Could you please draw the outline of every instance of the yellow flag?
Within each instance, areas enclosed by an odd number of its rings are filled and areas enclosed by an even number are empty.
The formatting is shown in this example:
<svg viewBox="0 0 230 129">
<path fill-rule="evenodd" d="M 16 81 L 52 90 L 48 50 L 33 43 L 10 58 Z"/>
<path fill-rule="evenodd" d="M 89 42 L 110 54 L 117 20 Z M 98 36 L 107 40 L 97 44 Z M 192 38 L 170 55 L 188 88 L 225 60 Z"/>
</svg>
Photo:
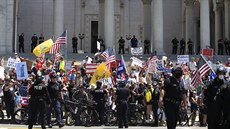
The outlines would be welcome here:
<svg viewBox="0 0 230 129">
<path fill-rule="evenodd" d="M 104 63 L 103 61 L 97 68 L 94 73 L 93 76 L 90 81 L 90 84 L 96 84 L 97 80 L 99 80 L 110 77 L 111 75 L 111 74 L 109 70 Z"/>
<path fill-rule="evenodd" d="M 43 53 L 48 52 L 52 46 L 53 45 L 53 41 L 54 40 L 50 39 L 48 40 L 47 40 L 44 42 L 40 44 L 34 48 L 33 53 L 38 57 Z"/>
</svg>

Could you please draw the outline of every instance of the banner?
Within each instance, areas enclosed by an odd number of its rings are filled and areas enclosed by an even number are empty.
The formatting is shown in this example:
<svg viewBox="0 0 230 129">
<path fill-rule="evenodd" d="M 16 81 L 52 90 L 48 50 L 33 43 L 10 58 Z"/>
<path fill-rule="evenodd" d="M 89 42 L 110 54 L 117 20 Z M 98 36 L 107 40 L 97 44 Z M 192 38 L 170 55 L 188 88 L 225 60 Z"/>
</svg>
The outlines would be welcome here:
<svg viewBox="0 0 230 129">
<path fill-rule="evenodd" d="M 97 81 L 102 79 L 107 78 L 111 76 L 111 74 L 109 70 L 105 64 L 104 63 L 103 61 L 97 68 L 94 73 L 90 81 L 90 86 L 92 84 L 96 84 Z"/>
<path fill-rule="evenodd" d="M 17 63 L 16 66 L 16 70 L 17 80 L 24 80 L 28 78 L 28 73 L 27 66 L 26 62 L 19 62 L 21 63 Z"/>
<path fill-rule="evenodd" d="M 143 50 L 142 47 L 139 47 L 135 48 L 131 48 L 131 54 L 134 55 L 142 55 L 143 54 Z"/>
<path fill-rule="evenodd" d="M 213 49 L 209 49 L 205 48 L 203 49 L 202 50 L 202 55 L 205 56 L 213 57 Z"/>
<path fill-rule="evenodd" d="M 189 55 L 177 55 L 177 63 L 179 63 L 180 64 L 186 62 L 184 63 L 189 62 Z"/>
<path fill-rule="evenodd" d="M 8 58 L 7 65 L 7 67 L 11 68 L 15 68 L 15 64 L 18 63 L 19 63 L 19 61 L 13 58 Z"/>
<path fill-rule="evenodd" d="M 142 67 L 142 65 L 143 65 L 141 60 L 135 57 L 131 57 L 131 58 L 133 61 L 132 60 L 133 65 L 138 65 L 136 66 Z"/>
<path fill-rule="evenodd" d="M 163 61 L 161 60 L 156 60 L 156 68 L 157 72 L 163 72 L 164 70 Z"/>
</svg>

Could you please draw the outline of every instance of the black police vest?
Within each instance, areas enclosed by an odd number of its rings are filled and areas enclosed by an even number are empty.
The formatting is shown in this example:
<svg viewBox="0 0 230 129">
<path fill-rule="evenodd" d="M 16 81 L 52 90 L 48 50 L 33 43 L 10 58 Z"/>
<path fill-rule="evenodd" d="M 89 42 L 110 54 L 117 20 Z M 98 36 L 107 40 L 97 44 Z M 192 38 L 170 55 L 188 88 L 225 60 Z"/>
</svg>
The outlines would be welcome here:
<svg viewBox="0 0 230 129">
<path fill-rule="evenodd" d="M 182 81 L 178 81 L 173 77 L 168 78 L 166 81 L 165 79 L 164 88 L 165 92 L 164 101 L 168 102 L 177 103 L 177 104 L 180 103 L 183 97 L 183 94 L 187 93 L 186 92 L 185 87 L 184 89 L 184 85 Z"/>
<path fill-rule="evenodd" d="M 29 94 L 31 95 L 31 99 L 46 99 L 48 95 L 47 88 L 44 84 L 40 83 L 41 84 L 34 84 L 29 90 Z"/>
<path fill-rule="evenodd" d="M 51 99 L 58 99 L 59 98 L 59 94 L 61 91 L 61 87 L 58 83 L 54 83 L 50 82 L 48 85 L 48 89 L 50 96 Z"/>
</svg>

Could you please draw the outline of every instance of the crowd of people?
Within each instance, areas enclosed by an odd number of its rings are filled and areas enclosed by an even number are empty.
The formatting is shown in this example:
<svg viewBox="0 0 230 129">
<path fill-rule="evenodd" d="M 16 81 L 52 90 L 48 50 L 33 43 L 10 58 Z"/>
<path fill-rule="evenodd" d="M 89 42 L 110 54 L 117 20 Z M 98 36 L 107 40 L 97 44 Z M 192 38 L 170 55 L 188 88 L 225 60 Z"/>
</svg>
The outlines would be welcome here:
<svg viewBox="0 0 230 129">
<path fill-rule="evenodd" d="M 199 59 L 193 58 L 191 62 L 179 64 L 168 59 L 164 61 L 163 66 L 168 69 L 167 71 L 152 73 L 148 73 L 148 67 L 141 67 L 134 65 L 131 60 L 127 65 L 129 71 L 118 74 L 117 69 L 110 69 L 111 73 L 111 83 L 104 83 L 99 80 L 97 80 L 96 84 L 89 84 L 93 74 L 86 74 L 86 65 L 89 63 L 100 63 L 104 60 L 98 55 L 92 59 L 87 57 L 80 63 L 75 60 L 72 61 L 71 65 L 71 69 L 68 70 L 62 67 L 63 60 L 65 59 L 60 55 L 50 59 L 37 58 L 32 68 L 28 70 L 29 77 L 25 80 L 17 80 L 16 69 L 6 69 L 0 80 L 0 95 L 4 98 L 5 108 L 7 112 L 7 116 L 13 122 L 15 118 L 14 114 L 17 103 L 15 97 L 22 87 L 26 88 L 24 97 L 28 97 L 29 101 L 29 122 L 28 120 L 29 129 L 32 129 L 37 113 L 40 112 L 42 129 L 46 129 L 46 125 L 50 128 L 52 128 L 51 117 L 51 111 L 54 107 L 56 113 L 57 123 L 60 128 L 64 126 L 61 110 L 63 100 L 66 99 L 72 100 L 81 98 L 86 99 L 92 99 L 97 102 L 96 110 L 98 111 L 99 115 L 100 125 L 103 125 L 103 121 L 102 114 L 105 108 L 105 102 L 109 101 L 110 107 L 117 106 L 118 116 L 118 124 L 119 128 L 125 127 L 128 128 L 127 112 L 129 103 L 136 103 L 145 106 L 145 115 L 146 121 L 154 121 L 152 126 L 160 126 L 158 112 L 159 108 L 164 109 L 166 116 L 166 121 L 168 129 L 173 129 L 177 126 L 177 122 L 180 121 L 179 112 L 180 107 L 187 111 L 188 104 L 191 109 L 192 116 L 191 125 L 195 125 L 195 121 L 198 113 L 199 115 L 200 126 L 205 126 L 208 124 L 210 129 L 217 129 L 220 123 L 227 125 L 229 128 L 229 110 L 226 110 L 229 105 L 224 103 L 229 96 L 229 91 L 225 91 L 228 87 L 229 73 L 227 72 L 226 67 L 229 67 L 230 61 L 225 64 L 219 62 L 211 64 L 216 67 L 216 77 L 211 82 L 209 79 L 210 75 L 208 74 L 203 77 L 202 83 L 200 83 L 198 87 L 191 86 L 191 81 L 194 73 L 198 67 Z M 73 96 L 73 92 L 77 90 L 81 91 L 77 96 Z M 17 60 L 23 61 L 24 59 L 17 55 Z M 3 61 L 1 63 L 0 69 L 4 69 Z M 219 114 L 212 114 L 217 108 Z M 213 106 L 213 104 L 224 105 L 221 107 Z M 149 61 L 145 61 L 144 66 L 147 66 Z M 227 87 L 221 88 L 224 83 Z M 217 99 L 218 101 L 213 102 L 213 98 Z M 223 101 L 222 96 L 227 96 Z M 217 118 L 223 118 L 220 122 Z"/>
</svg>

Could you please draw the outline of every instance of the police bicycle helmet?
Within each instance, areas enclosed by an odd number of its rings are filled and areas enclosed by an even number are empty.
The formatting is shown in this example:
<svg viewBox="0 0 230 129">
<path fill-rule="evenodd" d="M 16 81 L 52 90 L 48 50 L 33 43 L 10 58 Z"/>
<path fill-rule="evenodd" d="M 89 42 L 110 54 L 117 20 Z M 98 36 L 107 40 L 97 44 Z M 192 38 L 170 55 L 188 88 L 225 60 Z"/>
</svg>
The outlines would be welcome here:
<svg viewBox="0 0 230 129">
<path fill-rule="evenodd" d="M 172 72 L 173 76 L 179 79 L 182 75 L 183 73 L 183 71 L 181 67 L 177 65 L 178 66 L 174 66 L 172 70 Z"/>
<path fill-rule="evenodd" d="M 227 70 L 223 65 L 219 65 L 215 67 L 214 70 L 217 75 L 220 74 L 224 74 L 222 75 L 226 74 Z"/>
</svg>

